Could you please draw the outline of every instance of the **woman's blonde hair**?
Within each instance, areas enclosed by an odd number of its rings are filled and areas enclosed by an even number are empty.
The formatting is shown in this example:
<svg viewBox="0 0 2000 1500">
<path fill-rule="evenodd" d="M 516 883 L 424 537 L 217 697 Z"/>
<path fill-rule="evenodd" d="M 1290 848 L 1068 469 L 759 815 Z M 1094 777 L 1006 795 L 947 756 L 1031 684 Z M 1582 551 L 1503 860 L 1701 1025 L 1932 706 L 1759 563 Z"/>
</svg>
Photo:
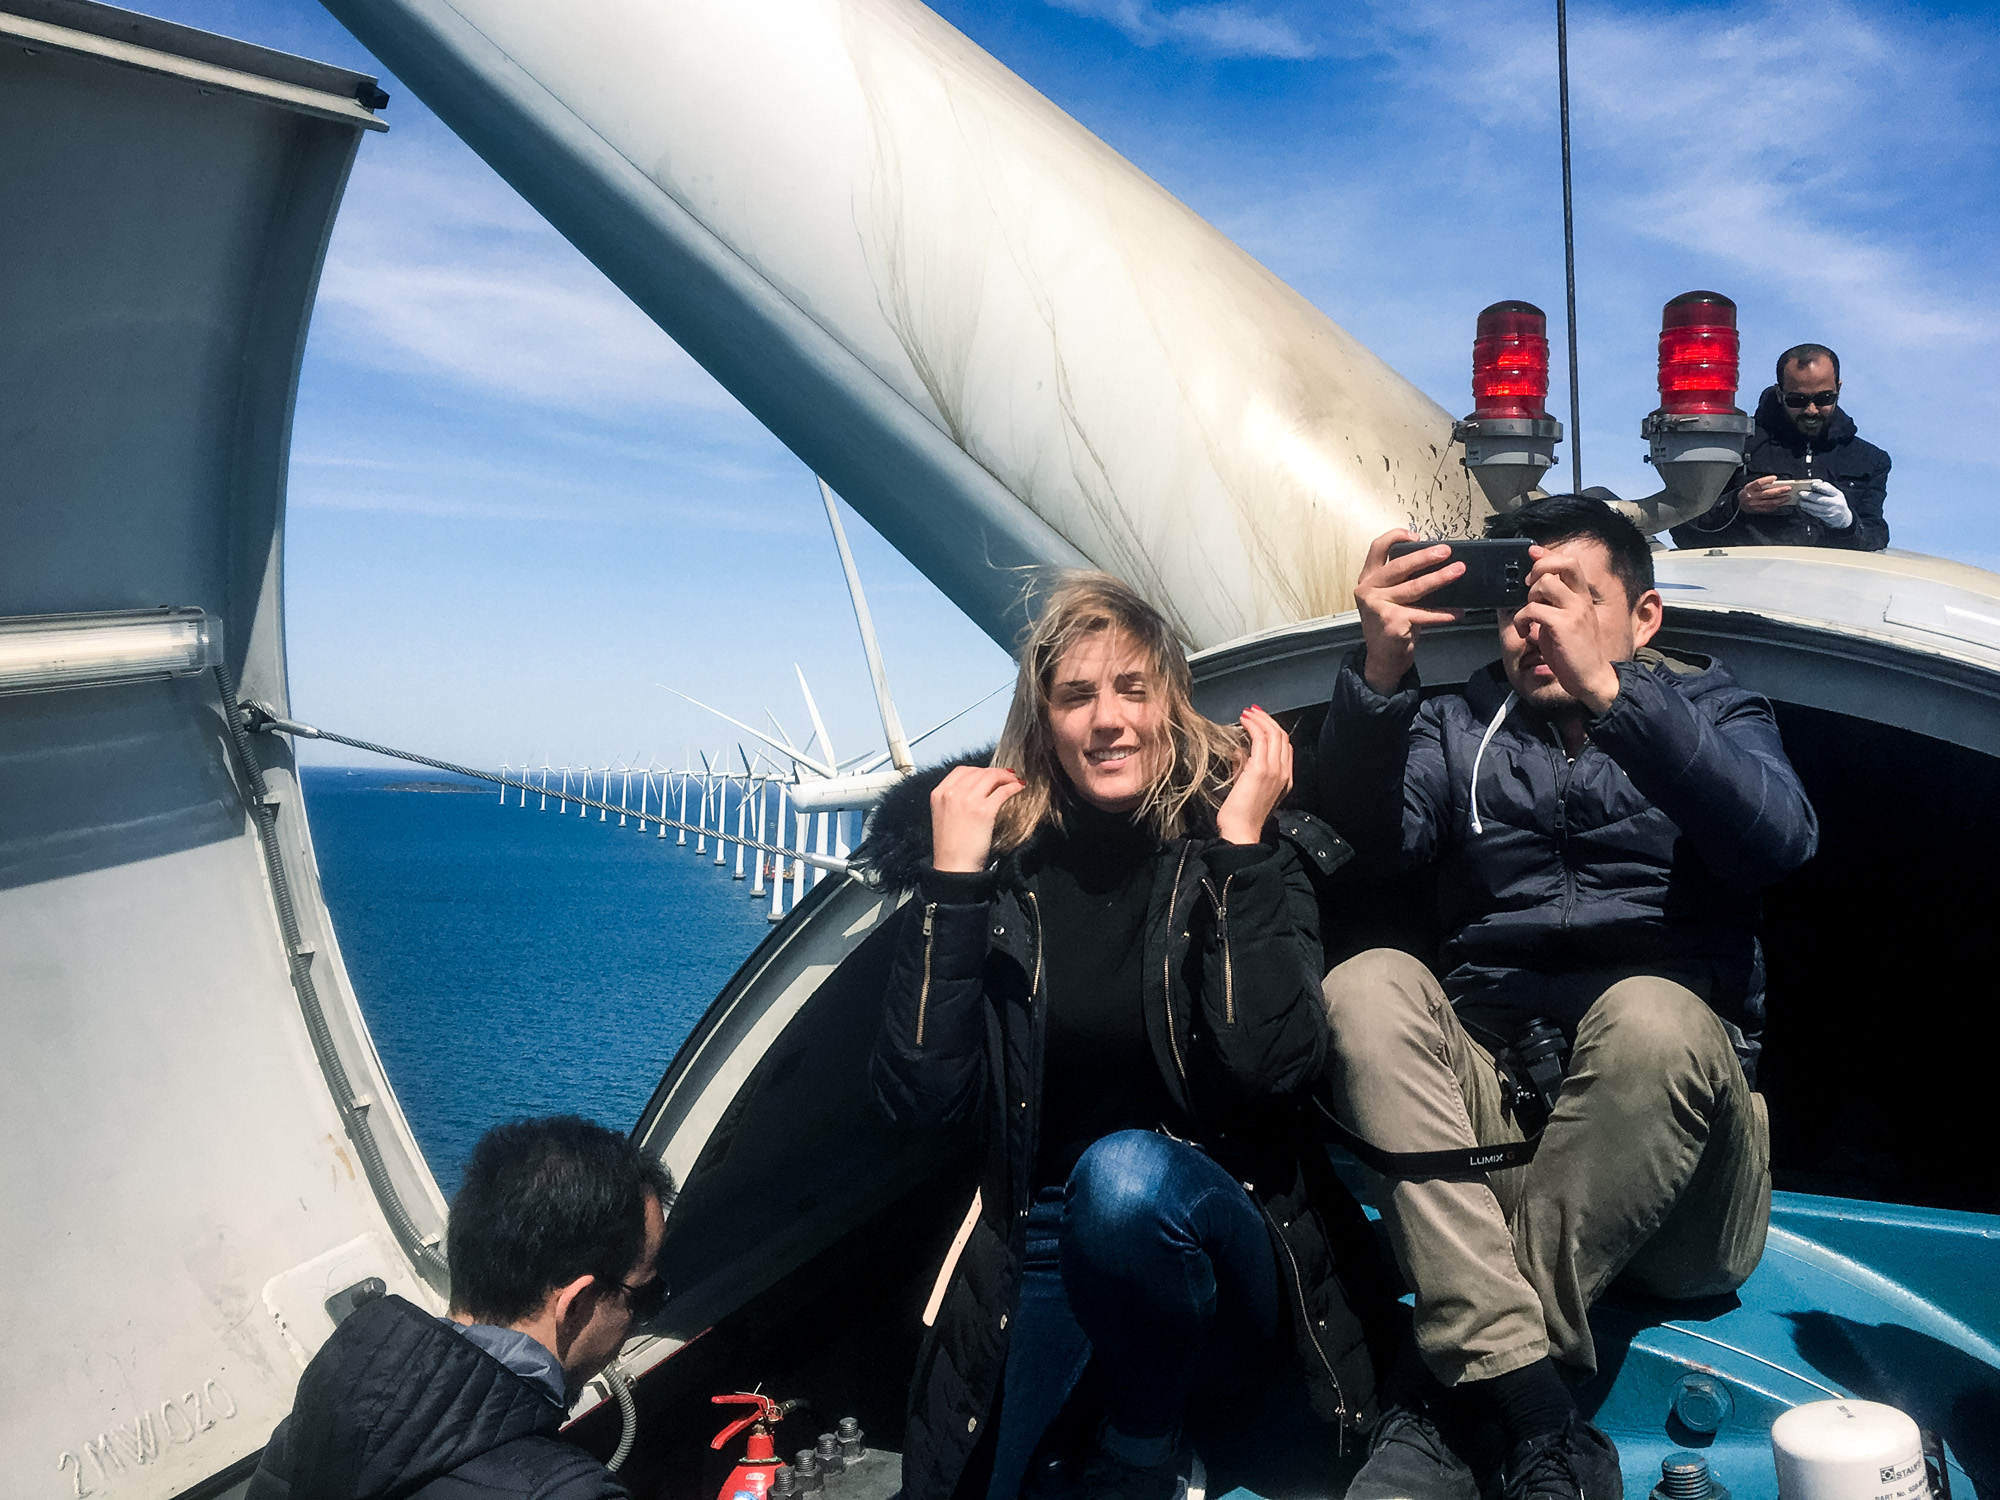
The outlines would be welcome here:
<svg viewBox="0 0 2000 1500">
<path fill-rule="evenodd" d="M 1162 840 L 1183 834 L 1197 813 L 1212 817 L 1225 796 L 1246 740 L 1240 730 L 1215 724 L 1196 711 L 1191 698 L 1192 679 L 1185 655 L 1168 622 L 1130 587 L 1108 573 L 1079 571 L 1062 574 L 1040 613 L 1024 633 L 1018 651 L 1017 686 L 992 764 L 1015 769 L 1027 785 L 1001 807 L 995 830 L 995 851 L 1015 850 L 1045 824 L 1062 827 L 1064 806 L 1073 794 L 1059 760 L 1050 723 L 1051 689 L 1058 665 L 1073 647 L 1093 635 L 1116 632 L 1129 638 L 1148 659 L 1148 690 L 1157 695 L 1167 756 L 1136 813 Z"/>
</svg>

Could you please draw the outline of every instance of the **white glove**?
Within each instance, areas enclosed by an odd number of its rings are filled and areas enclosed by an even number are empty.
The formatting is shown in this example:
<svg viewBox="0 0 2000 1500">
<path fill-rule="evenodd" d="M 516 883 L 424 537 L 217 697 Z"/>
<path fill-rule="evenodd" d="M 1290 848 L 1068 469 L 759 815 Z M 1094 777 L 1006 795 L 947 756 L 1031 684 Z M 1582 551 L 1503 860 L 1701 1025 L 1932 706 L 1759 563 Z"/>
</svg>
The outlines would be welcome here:
<svg viewBox="0 0 2000 1500">
<path fill-rule="evenodd" d="M 1831 529 L 1844 530 L 1853 526 L 1853 515 L 1843 492 L 1827 480 L 1815 480 L 1811 488 L 1801 495 L 1798 503 L 1801 509 Z"/>
</svg>

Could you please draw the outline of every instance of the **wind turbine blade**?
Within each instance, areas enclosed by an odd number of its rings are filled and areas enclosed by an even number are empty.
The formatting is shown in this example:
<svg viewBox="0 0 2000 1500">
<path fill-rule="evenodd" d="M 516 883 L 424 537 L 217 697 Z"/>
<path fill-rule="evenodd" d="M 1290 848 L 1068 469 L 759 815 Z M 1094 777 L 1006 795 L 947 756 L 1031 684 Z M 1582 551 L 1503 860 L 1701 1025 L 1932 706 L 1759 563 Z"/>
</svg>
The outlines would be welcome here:
<svg viewBox="0 0 2000 1500">
<path fill-rule="evenodd" d="M 837 766 L 838 758 L 801 668 L 795 662 L 795 669 L 817 739 L 827 762 Z"/>
<path fill-rule="evenodd" d="M 781 743 L 758 730 L 727 714 L 664 684 L 656 684 L 668 691 L 737 727 L 797 763 L 802 763 L 821 775 L 834 775 L 832 768 L 813 759 L 787 742 Z"/>
<path fill-rule="evenodd" d="M 891 695 L 878 641 L 863 589 L 832 491 L 823 478 L 817 480 L 847 584 L 868 667 L 890 757 L 897 769 L 907 774 L 914 770 L 914 763 Z"/>
<path fill-rule="evenodd" d="M 931 727 L 908 742 L 913 746 L 923 742 L 1000 694 L 1013 688 L 1014 683 L 1010 681 L 1002 684 L 987 694 Z M 864 774 L 881 766 L 889 758 L 884 754 L 879 754 L 863 770 Z"/>
</svg>

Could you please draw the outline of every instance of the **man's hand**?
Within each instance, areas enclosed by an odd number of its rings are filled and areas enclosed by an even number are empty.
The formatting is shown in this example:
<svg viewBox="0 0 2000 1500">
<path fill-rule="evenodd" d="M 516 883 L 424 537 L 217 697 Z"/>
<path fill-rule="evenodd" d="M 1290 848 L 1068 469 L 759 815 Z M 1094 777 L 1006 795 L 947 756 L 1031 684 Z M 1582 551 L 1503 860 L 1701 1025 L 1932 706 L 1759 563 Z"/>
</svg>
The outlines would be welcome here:
<svg viewBox="0 0 2000 1500">
<path fill-rule="evenodd" d="M 1790 480 L 1779 476 L 1762 476 L 1748 481 L 1738 492 L 1738 503 L 1741 510 L 1753 514 L 1770 514 L 1793 504 Z"/>
<path fill-rule="evenodd" d="M 1854 518 L 1844 493 L 1836 486 L 1825 480 L 1816 480 L 1813 485 L 1799 500 L 1800 508 L 1831 529 L 1845 530 L 1853 526 Z"/>
<path fill-rule="evenodd" d="M 1536 561 L 1528 576 L 1528 603 L 1515 611 L 1513 627 L 1528 639 L 1563 689 L 1593 715 L 1602 715 L 1617 697 L 1620 689 L 1613 653 L 1622 644 L 1606 635 L 1576 558 L 1535 545 L 1530 552 Z"/>
<path fill-rule="evenodd" d="M 1025 788 L 1022 779 L 1011 769 L 962 766 L 951 771 L 933 791 L 930 798 L 933 842 L 933 867 L 940 872 L 977 873 L 985 871 L 991 852 L 994 827 L 1001 804 Z"/>
<path fill-rule="evenodd" d="M 1354 592 L 1365 642 L 1364 677 L 1374 691 L 1385 696 L 1395 692 L 1412 665 L 1418 636 L 1425 626 L 1457 621 L 1458 611 L 1422 608 L 1421 601 L 1434 591 L 1465 573 L 1465 564 L 1454 561 L 1425 574 L 1422 570 L 1451 555 L 1448 543 L 1390 560 L 1387 552 L 1394 543 L 1421 540 L 1415 533 L 1399 528 L 1383 534 L 1372 542 Z"/>
<path fill-rule="evenodd" d="M 1248 749 L 1238 768 L 1224 803 L 1217 813 L 1218 832 L 1225 841 L 1239 846 L 1261 843 L 1265 822 L 1293 785 L 1293 753 L 1289 737 L 1270 715 L 1254 705 L 1241 714 L 1241 722 L 1250 739 Z"/>
</svg>

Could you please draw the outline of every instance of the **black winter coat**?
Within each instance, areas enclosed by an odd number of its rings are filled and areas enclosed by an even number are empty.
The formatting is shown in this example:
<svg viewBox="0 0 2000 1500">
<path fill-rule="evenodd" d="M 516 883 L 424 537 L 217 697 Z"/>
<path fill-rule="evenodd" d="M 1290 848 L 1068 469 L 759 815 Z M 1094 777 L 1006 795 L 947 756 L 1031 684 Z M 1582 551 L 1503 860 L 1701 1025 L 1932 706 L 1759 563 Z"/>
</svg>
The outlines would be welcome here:
<svg viewBox="0 0 2000 1500">
<path fill-rule="evenodd" d="M 1502 1034 L 1533 1014 L 1572 1028 L 1612 974 L 1652 973 L 1681 978 L 1738 1030 L 1737 1049 L 1752 1068 L 1762 1027 L 1763 971 L 1757 936 L 1762 888 L 1802 864 L 1817 848 L 1817 820 L 1786 754 L 1770 707 L 1713 660 L 1677 661 L 1649 649 L 1617 667 L 1621 691 L 1571 764 L 1553 724 L 1517 702 L 1480 756 L 1480 742 L 1510 691 L 1498 662 L 1474 674 L 1463 689 L 1421 702 L 1415 671 L 1390 698 L 1375 694 L 1362 675 L 1363 650 L 1352 652 L 1339 672 L 1321 740 L 1321 801 L 1364 858 L 1392 865 L 1437 865 L 1446 989 L 1464 1018 Z M 1475 763 L 1481 831 L 1472 828 Z"/>
<path fill-rule="evenodd" d="M 1763 391 L 1745 459 L 1713 509 L 1670 532 L 1679 548 L 1762 545 L 1819 546 L 1878 552 L 1888 546 L 1890 534 L 1883 514 L 1891 456 L 1858 437 L 1854 419 L 1837 406 L 1823 433 L 1809 440 L 1792 424 L 1776 385 Z M 1736 495 L 1750 478 L 1766 475 L 1795 479 L 1825 479 L 1843 491 L 1855 520 L 1849 528 L 1835 531 L 1795 506 L 1759 516 L 1739 510 Z"/>
<path fill-rule="evenodd" d="M 1329 871 L 1350 853 L 1334 833 L 1305 814 L 1284 812 L 1273 845 L 1238 848 L 1200 837 L 1171 840 L 1158 854 L 1145 934 L 1145 1014 L 1154 1056 L 1169 1097 L 1207 1151 L 1250 1186 L 1271 1230 L 1280 1284 L 1289 1291 L 1291 1341 L 1321 1416 L 1357 1427 L 1373 1419 L 1375 1372 L 1366 1331 L 1385 1337 L 1392 1301 L 1362 1215 L 1303 1131 L 1298 1103 L 1318 1080 L 1326 1052 L 1316 900 L 1293 845 Z M 995 1416 L 1034 1185 L 1045 1021 L 1033 842 L 984 875 L 945 875 L 930 869 L 929 795 L 949 766 L 900 785 L 878 810 L 861 858 L 886 885 L 917 892 L 906 908 L 870 1070 L 879 1104 L 897 1122 L 924 1129 L 969 1122 L 984 1128 L 984 1166 L 963 1233 L 938 1278 L 942 1294 L 912 1377 L 903 1476 L 907 1500 L 939 1500 L 984 1485 L 982 1443 Z"/>
<path fill-rule="evenodd" d="M 246 1500 L 376 1500 L 376 1496 L 439 1500 L 629 1500 L 628 1493 L 595 1458 L 554 1436 L 566 1413 L 540 1386 L 520 1376 L 415 1305 L 390 1295 L 360 1307 L 338 1326 L 301 1377 L 292 1413 L 276 1427 L 247 1489 Z"/>
</svg>

